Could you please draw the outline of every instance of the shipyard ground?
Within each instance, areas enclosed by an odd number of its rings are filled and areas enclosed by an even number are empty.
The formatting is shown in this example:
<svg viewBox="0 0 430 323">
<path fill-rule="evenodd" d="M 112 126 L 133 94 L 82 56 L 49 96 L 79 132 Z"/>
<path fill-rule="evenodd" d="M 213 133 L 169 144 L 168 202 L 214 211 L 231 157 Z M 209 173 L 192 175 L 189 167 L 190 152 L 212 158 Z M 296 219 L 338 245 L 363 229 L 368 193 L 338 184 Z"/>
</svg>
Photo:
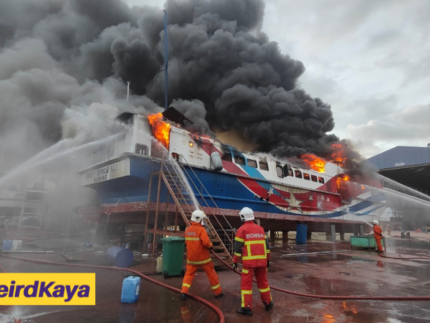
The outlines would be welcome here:
<svg viewBox="0 0 430 323">
<path fill-rule="evenodd" d="M 272 286 L 310 294 L 372 296 L 430 296 L 430 261 L 385 259 L 377 256 L 375 252 L 363 250 L 351 250 L 348 242 L 311 241 L 305 246 L 296 246 L 293 240 L 288 246 L 273 248 L 273 259 L 268 276 Z M 211 301 L 223 311 L 226 322 L 320 322 L 326 323 L 355 322 L 426 322 L 430 320 L 430 302 L 420 301 L 409 302 L 320 300 L 294 296 L 272 291 L 275 306 L 272 311 L 266 312 L 259 298 L 258 290 L 254 287 L 254 317 L 244 317 L 234 312 L 240 305 L 240 277 L 229 270 L 222 269 L 218 271 L 225 296 L 216 300 L 210 290 L 207 279 L 203 272 L 198 272 L 191 289 L 192 293 Z M 122 322 L 217 322 L 218 318 L 213 311 L 194 300 L 180 301 L 178 294 L 143 280 L 141 284 L 139 301 L 135 304 L 120 304 L 121 287 L 124 276 L 122 272 L 95 269 L 96 275 L 96 306 L 61 306 L 0 306 L 0 322 L 12 322 L 14 317 L 24 322 L 44 323 L 59 322 L 97 323 Z M 106 264 L 103 254 L 81 248 L 84 240 L 77 238 L 67 238 L 45 233 L 42 237 L 27 240 L 26 249 L 55 251 L 51 254 L 13 254 L 14 256 L 60 262 L 66 262 L 60 252 L 73 251 L 83 259 L 85 264 Z M 387 240 L 389 254 L 429 256 L 430 234 L 422 234 L 411 240 L 400 239 L 400 233 L 393 232 Z M 0 258 L 0 266 L 8 272 L 91 272 L 87 269 L 78 269 L 69 267 L 41 265 L 4 258 Z M 132 268 L 145 273 L 154 273 L 156 265 L 155 259 L 143 258 L 142 262 Z M 179 289 L 182 282 L 181 278 L 164 279 L 157 275 L 150 276 Z M 328 253 L 315 253 L 323 251 Z"/>
</svg>

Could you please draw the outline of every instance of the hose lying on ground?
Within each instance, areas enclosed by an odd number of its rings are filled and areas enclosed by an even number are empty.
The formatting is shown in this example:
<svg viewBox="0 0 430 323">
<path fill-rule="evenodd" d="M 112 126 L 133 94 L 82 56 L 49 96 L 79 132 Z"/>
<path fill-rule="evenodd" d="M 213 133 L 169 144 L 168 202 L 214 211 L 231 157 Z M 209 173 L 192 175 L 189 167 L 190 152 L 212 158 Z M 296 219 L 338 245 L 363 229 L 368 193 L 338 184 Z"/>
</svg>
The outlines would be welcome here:
<svg viewBox="0 0 430 323">
<path fill-rule="evenodd" d="M 401 301 L 430 301 L 430 297 L 386 297 L 380 296 L 376 297 L 364 296 L 339 296 L 317 295 L 309 294 L 296 292 L 275 287 L 270 286 L 271 289 L 281 292 L 293 295 L 311 298 L 325 299 L 334 300 L 378 300 Z M 226 262 L 222 259 L 212 250 L 212 253 L 219 261 L 239 275 L 242 274 L 239 272 L 234 270 L 232 266 L 231 266 Z M 255 283 L 255 278 L 254 281 Z"/>
<path fill-rule="evenodd" d="M 430 262 L 430 257 L 424 257 L 406 256 L 402 257 L 399 253 L 399 256 L 397 257 L 391 256 L 387 256 L 384 252 L 383 254 L 379 254 L 379 256 L 384 258 L 391 259 L 408 260 L 429 260 Z"/>
<path fill-rule="evenodd" d="M 48 261 L 22 258 L 3 255 L 4 254 L 0 254 L 0 257 L 3 257 L 16 260 L 35 263 L 39 264 L 54 265 L 73 267 L 79 267 L 99 269 L 104 269 L 120 271 L 125 271 L 130 272 L 148 281 L 156 284 L 180 294 L 181 290 L 166 284 L 162 283 L 143 274 L 135 270 L 124 268 L 105 266 L 94 265 L 76 264 L 60 263 Z M 218 315 L 220 323 L 225 323 L 225 319 L 223 314 L 221 310 L 213 304 L 206 300 L 200 297 L 191 294 L 187 294 L 187 296 L 198 301 L 207 306 L 211 309 Z"/>
</svg>

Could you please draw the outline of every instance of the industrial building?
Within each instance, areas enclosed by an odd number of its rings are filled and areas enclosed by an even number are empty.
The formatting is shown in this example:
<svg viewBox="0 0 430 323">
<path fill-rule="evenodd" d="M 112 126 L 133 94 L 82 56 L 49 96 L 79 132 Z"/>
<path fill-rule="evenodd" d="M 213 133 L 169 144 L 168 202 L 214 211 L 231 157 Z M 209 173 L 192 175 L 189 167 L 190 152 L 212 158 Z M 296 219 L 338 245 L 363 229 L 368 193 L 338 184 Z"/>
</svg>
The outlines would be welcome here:
<svg viewBox="0 0 430 323">
<path fill-rule="evenodd" d="M 409 197 L 400 198 L 404 195 L 394 194 L 391 197 L 386 194 L 388 203 L 398 212 L 403 215 L 405 228 L 410 229 L 419 228 L 430 225 L 430 206 L 426 203 L 430 201 L 430 144 L 426 147 L 420 147 L 398 146 L 367 159 L 369 165 L 376 168 L 381 177 L 381 183 L 384 187 L 413 197 Z"/>
</svg>

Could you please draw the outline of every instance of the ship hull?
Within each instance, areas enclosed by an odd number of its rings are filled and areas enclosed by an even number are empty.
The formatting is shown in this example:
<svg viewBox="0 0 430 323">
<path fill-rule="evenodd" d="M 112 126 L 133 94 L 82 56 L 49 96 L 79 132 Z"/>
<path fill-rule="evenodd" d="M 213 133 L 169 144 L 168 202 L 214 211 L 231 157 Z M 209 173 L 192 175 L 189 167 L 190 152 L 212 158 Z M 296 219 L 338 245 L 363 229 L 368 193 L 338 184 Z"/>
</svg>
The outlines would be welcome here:
<svg viewBox="0 0 430 323">
<path fill-rule="evenodd" d="M 226 215 L 236 215 L 239 210 L 246 206 L 252 208 L 256 213 L 256 217 L 293 219 L 319 222 L 326 221 L 371 221 L 379 216 L 386 208 L 384 195 L 378 190 L 365 190 L 345 204 L 339 194 L 332 192 L 285 185 L 275 182 L 253 177 L 246 173 L 240 175 L 223 171 L 219 172 L 198 167 L 185 165 L 182 169 L 199 204 L 204 208 L 211 209 L 212 213 L 218 213 Z M 155 203 L 158 195 L 158 185 L 157 176 L 153 176 L 152 186 L 150 183 L 151 175 L 160 170 L 161 159 L 134 154 L 125 154 L 120 157 L 82 172 L 83 177 L 87 179 L 82 185 L 91 187 L 98 192 L 102 210 L 107 213 L 141 212 L 149 207 L 148 198 L 150 194 L 150 202 Z M 166 203 L 168 194 L 166 187 L 162 184 L 159 196 L 159 203 Z M 87 175 L 94 171 L 93 177 Z"/>
</svg>

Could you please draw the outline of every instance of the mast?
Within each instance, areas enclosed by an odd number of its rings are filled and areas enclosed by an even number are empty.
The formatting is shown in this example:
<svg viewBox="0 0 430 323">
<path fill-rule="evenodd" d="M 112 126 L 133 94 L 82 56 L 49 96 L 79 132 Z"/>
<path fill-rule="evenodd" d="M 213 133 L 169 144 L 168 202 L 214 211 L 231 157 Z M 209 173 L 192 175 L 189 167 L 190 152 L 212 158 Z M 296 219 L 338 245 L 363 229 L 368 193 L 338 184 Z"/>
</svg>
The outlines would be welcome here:
<svg viewBox="0 0 430 323">
<path fill-rule="evenodd" d="M 164 13 L 164 75 L 164 80 L 165 104 L 165 110 L 169 109 L 168 108 L 168 39 L 167 18 L 167 11 L 163 9 Z"/>
</svg>

